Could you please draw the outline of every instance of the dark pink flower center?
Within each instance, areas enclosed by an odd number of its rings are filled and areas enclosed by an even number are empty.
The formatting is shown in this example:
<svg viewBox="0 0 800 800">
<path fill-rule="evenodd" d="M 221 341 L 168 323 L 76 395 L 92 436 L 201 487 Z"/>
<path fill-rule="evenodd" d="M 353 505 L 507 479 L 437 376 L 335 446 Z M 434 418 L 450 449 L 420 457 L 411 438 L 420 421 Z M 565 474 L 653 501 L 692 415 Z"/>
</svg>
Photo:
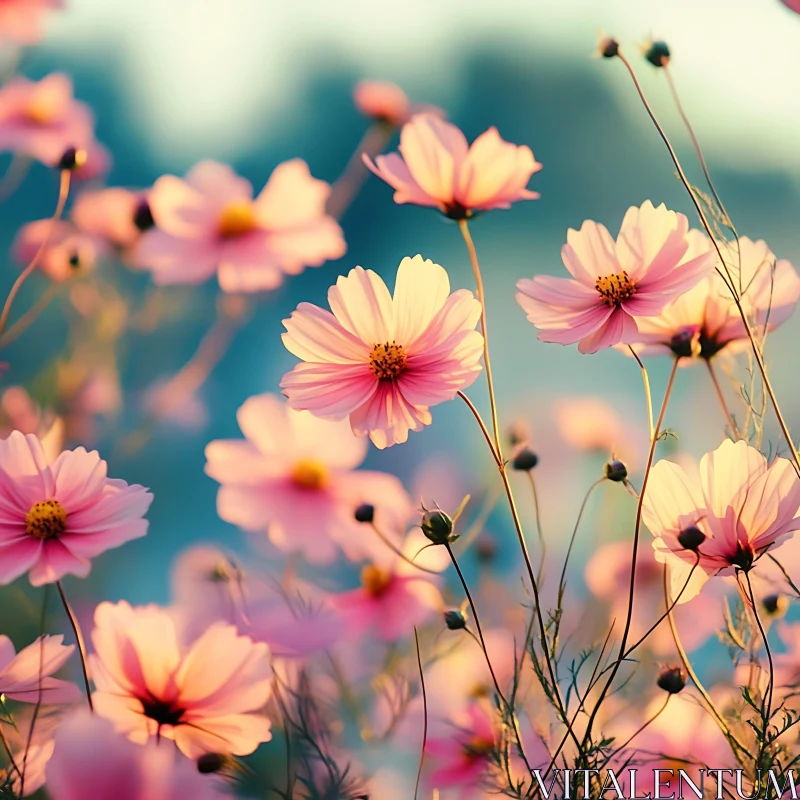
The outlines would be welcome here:
<svg viewBox="0 0 800 800">
<path fill-rule="evenodd" d="M 595 287 L 607 305 L 616 307 L 636 293 L 636 283 L 630 279 L 626 271 L 624 269 L 621 273 L 604 276 L 598 276 Z"/>
<path fill-rule="evenodd" d="M 376 344 L 371 351 L 369 362 L 372 371 L 379 380 L 395 380 L 405 371 L 407 363 L 407 355 L 404 348 L 393 341 L 382 344 Z"/>
<path fill-rule="evenodd" d="M 475 762 L 486 759 L 495 751 L 495 742 L 480 736 L 476 736 L 464 743 L 464 756 L 470 762 Z"/>
<path fill-rule="evenodd" d="M 56 500 L 52 499 L 35 503 L 26 515 L 25 520 L 27 534 L 39 540 L 44 541 L 59 537 L 66 529 L 67 510 Z"/>
<path fill-rule="evenodd" d="M 175 707 L 173 703 L 166 702 L 152 698 L 141 701 L 144 715 L 157 722 L 158 726 L 168 725 L 173 726 L 180 723 L 185 709 Z"/>
</svg>

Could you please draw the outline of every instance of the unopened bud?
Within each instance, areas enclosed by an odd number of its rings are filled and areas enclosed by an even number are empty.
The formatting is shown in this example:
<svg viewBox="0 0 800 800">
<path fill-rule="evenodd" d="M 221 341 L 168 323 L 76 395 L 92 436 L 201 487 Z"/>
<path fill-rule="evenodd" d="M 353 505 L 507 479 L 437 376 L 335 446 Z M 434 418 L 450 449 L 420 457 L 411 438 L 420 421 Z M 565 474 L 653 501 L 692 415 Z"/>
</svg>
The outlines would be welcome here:
<svg viewBox="0 0 800 800">
<path fill-rule="evenodd" d="M 600 38 L 598 45 L 598 53 L 604 58 L 612 58 L 617 56 L 619 52 L 619 43 L 614 37 L 604 37 L 606 36 Z"/>
<path fill-rule="evenodd" d="M 668 45 L 663 41 L 650 42 L 644 53 L 646 60 L 654 66 L 660 68 L 666 66 L 670 59 L 670 51 Z"/>
<path fill-rule="evenodd" d="M 85 150 L 80 149 L 73 147 L 69 147 L 64 151 L 56 167 L 61 170 L 67 170 L 71 171 L 83 166 L 86 162 L 87 158 L 87 154 Z"/>
<path fill-rule="evenodd" d="M 453 535 L 453 521 L 451 517 L 441 510 L 425 511 L 422 519 L 421 526 L 423 533 L 432 543 L 440 545 L 448 544 L 454 541 L 458 537 Z"/>
<path fill-rule="evenodd" d="M 678 542 L 684 549 L 696 552 L 703 543 L 707 537 L 700 529 L 695 526 L 691 526 L 682 530 L 678 535 Z"/>
<path fill-rule="evenodd" d="M 207 753 L 198 757 L 196 762 L 198 771 L 203 774 L 217 773 L 225 767 L 229 761 L 229 757 L 224 754 L 216 753 Z"/>
<path fill-rule="evenodd" d="M 80 266 L 80 258 L 77 252 L 73 252 L 68 259 L 68 263 L 71 268 L 76 269 Z"/>
<path fill-rule="evenodd" d="M 537 455 L 532 450 L 527 447 L 522 447 L 512 459 L 512 465 L 515 470 L 522 471 L 529 471 L 537 466 L 539 459 Z"/>
<path fill-rule="evenodd" d="M 675 666 L 676 667 L 664 667 L 658 674 L 656 683 L 658 687 L 670 694 L 677 694 L 686 686 L 686 674 L 683 668 Z"/>
<path fill-rule="evenodd" d="M 147 200 L 143 198 L 138 203 L 135 209 L 133 217 L 133 224 L 139 231 L 144 232 L 154 227 L 155 223 L 150 205 Z"/>
<path fill-rule="evenodd" d="M 622 461 L 615 459 L 606 463 L 604 470 L 604 474 L 607 479 L 616 482 L 622 482 L 626 480 L 628 476 L 627 468 Z"/>
<path fill-rule="evenodd" d="M 766 596 L 762 600 L 762 606 L 767 615 L 773 617 L 783 616 L 789 608 L 789 600 L 784 594 L 777 593 Z"/>
<path fill-rule="evenodd" d="M 371 523 L 374 518 L 374 512 L 375 510 L 373 505 L 364 503 L 360 505 L 355 509 L 354 516 L 356 521 L 363 523 Z"/>
<path fill-rule="evenodd" d="M 449 630 L 461 630 L 466 628 L 467 622 L 466 617 L 462 611 L 458 610 L 449 610 L 444 613 L 445 624 Z"/>
</svg>

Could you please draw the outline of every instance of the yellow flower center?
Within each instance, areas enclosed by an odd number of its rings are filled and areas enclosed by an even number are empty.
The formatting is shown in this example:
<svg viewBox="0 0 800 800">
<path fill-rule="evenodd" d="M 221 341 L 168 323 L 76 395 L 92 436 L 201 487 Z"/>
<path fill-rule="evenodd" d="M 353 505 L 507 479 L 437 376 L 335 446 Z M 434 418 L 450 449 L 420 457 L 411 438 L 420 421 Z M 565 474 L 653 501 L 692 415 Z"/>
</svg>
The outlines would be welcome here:
<svg viewBox="0 0 800 800">
<path fill-rule="evenodd" d="M 67 511 L 58 501 L 51 499 L 35 503 L 26 515 L 25 519 L 26 525 L 26 533 L 36 539 L 43 541 L 56 538 L 66 530 Z"/>
<path fill-rule="evenodd" d="M 392 380 L 398 378 L 406 368 L 407 356 L 404 348 L 394 342 L 375 345 L 371 352 L 369 361 L 371 369 L 377 378 L 381 380 Z"/>
<path fill-rule="evenodd" d="M 294 484 L 303 489 L 314 490 L 320 490 L 327 484 L 328 478 L 328 471 L 325 465 L 321 461 L 313 459 L 304 459 L 297 462 L 292 470 L 291 477 Z"/>
<path fill-rule="evenodd" d="M 479 736 L 475 736 L 464 744 L 464 749 L 465 755 L 469 760 L 474 761 L 480 760 L 488 757 L 494 752 L 495 744 L 493 741 Z"/>
<path fill-rule="evenodd" d="M 616 306 L 633 296 L 636 292 L 636 284 L 629 277 L 624 269 L 621 273 L 604 276 L 598 276 L 595 287 L 607 305 L 612 306 Z"/>
<path fill-rule="evenodd" d="M 33 124 L 43 126 L 54 122 L 55 118 L 54 110 L 46 95 L 42 94 L 35 94 L 24 110 L 24 114 L 27 120 Z"/>
<path fill-rule="evenodd" d="M 369 564 L 364 567 L 361 572 L 361 582 L 364 589 L 371 597 L 380 597 L 385 593 L 389 586 L 391 581 L 391 576 L 387 571 L 373 564 Z"/>
<path fill-rule="evenodd" d="M 217 232 L 220 237 L 224 239 L 240 237 L 256 229 L 258 225 L 252 203 L 248 201 L 234 201 L 223 208 L 218 220 Z"/>
</svg>

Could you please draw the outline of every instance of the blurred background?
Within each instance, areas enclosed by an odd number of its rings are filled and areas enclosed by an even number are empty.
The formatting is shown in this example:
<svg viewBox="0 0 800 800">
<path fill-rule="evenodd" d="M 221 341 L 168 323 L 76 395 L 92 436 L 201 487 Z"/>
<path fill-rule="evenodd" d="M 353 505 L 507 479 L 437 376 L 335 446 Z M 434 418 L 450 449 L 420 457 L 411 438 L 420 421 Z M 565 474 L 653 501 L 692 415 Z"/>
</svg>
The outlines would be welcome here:
<svg viewBox="0 0 800 800">
<path fill-rule="evenodd" d="M 587 0 L 409 0 L 405 3 L 301 0 L 140 0 L 68 0 L 66 11 L 51 14 L 43 43 L 24 52 L 17 71 L 35 80 L 57 69 L 73 76 L 76 97 L 90 104 L 97 118 L 97 136 L 114 155 L 107 184 L 146 188 L 165 172 L 180 175 L 203 157 L 227 162 L 260 189 L 277 163 L 296 156 L 307 160 L 314 176 L 332 182 L 340 175 L 367 127 L 350 97 L 356 81 L 369 77 L 399 83 L 413 101 L 438 105 L 472 139 L 493 124 L 507 141 L 529 145 L 544 168 L 530 183 L 542 198 L 483 216 L 471 225 L 486 283 L 494 367 L 503 422 L 526 421 L 541 462 L 537 469 L 544 527 L 555 555 L 565 545 L 581 498 L 602 469 L 603 456 L 579 459 L 553 426 L 553 411 L 565 397 L 602 396 L 619 413 L 644 462 L 646 416 L 639 369 L 616 351 L 583 357 L 574 349 L 540 343 L 514 299 L 516 280 L 542 272 L 561 273 L 560 249 L 568 229 L 591 217 L 616 233 L 626 208 L 650 199 L 693 217 L 689 200 L 620 63 L 592 58 L 600 28 L 619 38 L 695 183 L 702 178 L 664 80 L 640 55 L 639 45 L 649 37 L 667 40 L 673 54 L 672 71 L 722 196 L 741 234 L 766 239 L 775 253 L 800 266 L 800 106 L 795 85 L 800 69 L 800 19 L 775 0 L 609 0 L 601 4 Z M 376 270 L 391 284 L 401 257 L 420 253 L 447 267 L 453 286 L 473 287 L 468 257 L 456 226 L 428 209 L 394 205 L 389 188 L 372 175 L 342 220 L 348 251 L 342 259 L 288 280 L 282 288 L 263 299 L 198 394 L 194 427 L 165 422 L 139 447 L 122 446 L 144 423 L 143 398 L 150 387 L 173 374 L 191 357 L 215 317 L 216 284 L 166 292 L 182 313 L 156 329 L 130 331 L 116 348 L 125 404 L 99 427 L 91 442 L 110 463 L 110 475 L 149 486 L 154 493 L 149 536 L 96 559 L 90 580 L 66 582 L 78 605 L 88 611 L 99 599 L 168 602 L 170 568 L 177 553 L 190 542 L 215 541 L 240 552 L 246 565 L 249 546 L 238 530 L 217 518 L 215 483 L 203 474 L 204 448 L 212 439 L 238 437 L 235 410 L 253 393 L 278 391 L 280 376 L 296 362 L 280 343 L 281 323 L 301 300 L 324 305 L 327 287 L 356 264 Z M 430 487 L 446 473 L 467 490 L 492 478 L 490 460 L 464 406 L 453 402 L 433 409 L 434 424 L 402 446 L 370 453 L 366 466 L 396 473 L 413 489 L 424 474 Z M 56 302 L 2 357 L 10 364 L 3 383 L 24 385 L 45 405 L 52 388 L 51 364 L 69 348 L 63 303 Z M 698 456 L 722 440 L 724 423 L 704 369 L 682 369 L 665 424 L 679 435 L 678 448 Z M 0 216 L 0 247 L 5 253 L 21 224 L 53 213 L 57 176 L 36 165 Z M 771 337 L 768 356 L 789 423 L 800 427 L 795 359 L 800 316 Z M 578 542 L 584 557 L 595 541 L 628 535 L 626 498 L 619 496 L 624 515 L 595 517 Z M 516 566 L 517 548 L 503 508 L 487 523 L 498 547 L 498 571 Z M 115 274 L 130 296 L 144 298 L 152 288 L 147 274 Z M 48 283 L 38 274 L 27 283 L 16 308 L 29 308 Z M 665 360 L 650 363 L 655 402 L 659 402 L 670 364 Z M 9 264 L 0 280 L 0 293 L 9 289 L 17 270 Z M 479 381 L 469 393 L 486 412 L 485 387 Z M 583 591 L 580 558 L 575 567 L 575 592 Z M 779 450 L 780 440 L 769 425 L 766 438 Z M 522 505 L 532 531 L 530 499 Z"/>
</svg>

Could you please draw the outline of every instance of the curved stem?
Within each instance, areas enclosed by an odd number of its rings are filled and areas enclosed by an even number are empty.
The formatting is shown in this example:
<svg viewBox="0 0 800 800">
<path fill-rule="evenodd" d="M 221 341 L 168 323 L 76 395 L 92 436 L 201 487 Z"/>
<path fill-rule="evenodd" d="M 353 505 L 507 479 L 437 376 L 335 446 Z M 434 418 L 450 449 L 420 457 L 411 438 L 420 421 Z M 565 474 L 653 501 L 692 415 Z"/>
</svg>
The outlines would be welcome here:
<svg viewBox="0 0 800 800">
<path fill-rule="evenodd" d="M 496 454 L 502 461 L 502 450 L 498 416 L 496 405 L 496 398 L 490 360 L 484 286 L 476 251 L 466 219 L 460 219 L 458 225 L 468 250 L 476 284 L 477 296 L 481 306 L 481 327 L 483 335 L 483 351 L 491 411 L 491 416 Z"/>
<path fill-rule="evenodd" d="M 539 502 L 535 479 L 532 470 L 528 470 L 528 476 L 531 487 L 534 505 L 537 534 L 539 540 L 541 551 L 539 567 L 537 571 L 537 581 L 541 587 L 542 582 L 542 578 L 546 555 L 546 544 L 541 523 L 541 519 Z"/>
<path fill-rule="evenodd" d="M 21 777 L 22 773 L 14 758 L 12 749 L 3 729 L 2 723 L 0 723 L 0 743 L 1 741 L 8 757 L 11 768 Z"/>
<path fill-rule="evenodd" d="M 39 317 L 62 290 L 63 283 L 52 283 L 32 306 L 12 325 L 8 329 L 0 340 L 0 350 L 11 344 L 19 338 Z"/>
<path fill-rule="evenodd" d="M 649 435 L 652 439 L 654 432 L 652 399 L 648 373 L 641 359 L 632 346 L 628 346 L 630 351 L 640 368 L 642 376 L 646 402 L 648 415 Z"/>
<path fill-rule="evenodd" d="M 601 691 L 600 696 L 590 716 L 583 742 L 589 742 L 594 720 L 619 669 L 627 646 L 627 640 L 631 627 L 634 603 L 636 570 L 638 554 L 639 537 L 642 515 L 643 503 L 655 453 L 656 445 L 659 439 L 659 434 L 673 388 L 679 362 L 675 358 L 672 368 L 656 425 L 652 432 L 648 458 L 641 488 L 637 504 L 631 560 L 631 577 L 629 587 L 628 605 L 625 624 L 619 650 L 619 656 L 614 663 L 609 677 Z"/>
<path fill-rule="evenodd" d="M 670 142 L 653 112 L 630 64 L 621 51 L 618 56 L 626 68 L 648 115 L 656 128 L 670 155 L 678 173 L 679 178 L 689 194 L 698 215 L 717 252 L 720 263 L 727 273 L 727 282 L 739 314 L 742 320 L 766 390 L 772 404 L 781 431 L 789 447 L 796 470 L 800 475 L 800 458 L 782 413 L 769 378 L 761 350 L 733 282 L 715 235 Z"/>
<path fill-rule="evenodd" d="M 418 564 L 407 556 L 386 536 L 379 529 L 374 522 L 369 525 L 385 545 L 397 556 L 402 560 L 410 565 L 423 572 L 438 575 L 440 571 L 435 570 L 424 567 Z"/>
<path fill-rule="evenodd" d="M 710 359 L 706 359 L 705 363 L 716 393 L 725 416 L 728 425 L 731 431 L 738 440 L 740 436 L 738 428 L 729 411 L 715 372 Z"/>
<path fill-rule="evenodd" d="M 415 625 L 414 632 L 416 653 L 419 672 L 423 705 L 423 737 L 415 786 L 414 800 L 417 800 L 427 744 L 428 724 L 428 714 L 427 697 L 425 684 L 423 667 L 421 658 L 418 633 Z"/>
<path fill-rule="evenodd" d="M 78 647 L 85 689 L 90 710 L 94 713 L 94 709 L 90 685 L 90 679 L 88 670 L 87 653 L 84 639 L 81 628 L 73 611 L 68 601 L 60 579 L 56 584 L 63 606 L 68 617 L 75 636 Z"/>
<path fill-rule="evenodd" d="M 71 172 L 67 170 L 61 170 L 60 185 L 57 205 L 46 234 L 33 258 L 16 279 L 6 299 L 0 318 L 0 337 L 5 330 L 13 303 L 19 291 L 24 283 L 37 267 L 61 217 L 68 197 L 71 178 Z"/>
<path fill-rule="evenodd" d="M 610 754 L 606 760 L 606 763 L 611 762 L 613 758 L 630 744 L 630 742 L 640 734 L 661 715 L 666 708 L 672 696 L 671 694 L 667 694 L 664 702 L 660 709 L 631 735 L 624 743 Z"/>
<path fill-rule="evenodd" d="M 498 468 L 502 468 L 502 462 L 496 451 L 490 434 L 480 414 L 475 406 L 465 393 L 460 390 L 456 393 L 466 404 L 472 413 L 478 424 L 490 449 L 493 458 Z"/>
<path fill-rule="evenodd" d="M 764 721 L 766 727 L 771 719 L 771 715 L 773 700 L 774 668 L 771 650 L 769 645 L 766 632 L 762 624 L 755 600 L 751 582 L 749 576 L 749 570 L 743 570 L 750 600 L 759 632 L 763 641 L 767 656 L 769 668 L 768 682 L 766 694 L 766 702 L 764 716 Z"/>
</svg>

